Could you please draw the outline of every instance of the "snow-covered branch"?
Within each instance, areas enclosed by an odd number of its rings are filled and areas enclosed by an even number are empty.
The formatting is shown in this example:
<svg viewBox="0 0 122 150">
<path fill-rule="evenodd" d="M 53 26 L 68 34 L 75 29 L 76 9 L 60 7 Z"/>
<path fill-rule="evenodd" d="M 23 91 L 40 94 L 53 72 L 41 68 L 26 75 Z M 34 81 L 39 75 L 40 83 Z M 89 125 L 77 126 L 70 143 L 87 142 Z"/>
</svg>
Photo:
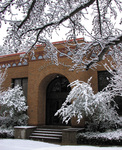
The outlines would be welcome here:
<svg viewBox="0 0 122 150">
<path fill-rule="evenodd" d="M 22 26 L 27 20 L 30 16 L 30 14 L 36 2 L 36 0 L 33 0 L 31 6 L 29 8 L 26 16 L 23 20 L 19 26 L 18 24 L 18 29 L 22 27 Z"/>
<path fill-rule="evenodd" d="M 96 58 L 91 61 L 91 62 L 86 65 L 86 69 L 87 71 L 92 64 L 93 66 L 93 64 L 98 62 L 102 60 L 105 54 L 109 51 L 111 46 L 116 45 L 120 43 L 122 43 L 122 35 L 120 36 L 115 38 L 111 38 L 104 46 L 104 48 L 101 48 L 100 52 Z M 121 51 L 121 46 L 120 49 Z M 107 40 L 106 38 L 105 40 Z"/>
<path fill-rule="evenodd" d="M 51 22 L 47 23 L 44 25 L 40 27 L 32 28 L 28 30 L 24 33 L 20 36 L 23 36 L 23 34 L 26 34 L 31 31 L 39 31 L 39 35 L 44 30 L 47 28 L 55 25 L 58 26 L 62 23 L 66 21 L 68 19 L 69 19 L 80 11 L 90 6 L 95 0 L 89 0 L 89 1 L 85 3 L 80 3 L 82 4 L 67 15 L 65 15 L 61 18 L 58 20 Z M 21 27 L 26 21 L 29 17 L 30 12 L 34 6 L 35 1 L 33 1 L 33 2 L 30 9 L 29 10 L 27 17 L 26 17 L 18 27 L 18 28 L 22 28 Z M 38 35 L 37 37 L 34 46 L 38 41 Z"/>
<path fill-rule="evenodd" d="M 0 15 L 1 21 L 7 21 L 11 24 L 8 28 L 8 34 L 5 40 L 4 45 L 5 49 L 9 49 L 12 53 L 23 51 L 30 52 L 34 48 L 36 44 L 41 44 L 45 43 L 46 47 L 49 51 L 49 53 L 53 55 L 53 53 L 56 49 L 51 43 L 50 41 L 55 31 L 60 35 L 60 30 L 65 36 L 67 41 L 66 48 L 72 55 L 69 57 L 68 55 L 66 56 L 72 60 L 73 65 L 72 69 L 85 69 L 87 70 L 92 67 L 96 66 L 96 63 L 102 60 L 106 54 L 110 49 L 113 51 L 115 50 L 111 46 L 121 43 L 122 39 L 121 34 L 122 36 L 121 29 L 115 27 L 115 23 L 118 19 L 122 9 L 121 4 L 121 0 L 116 1 L 114 0 L 69 0 L 71 1 L 63 0 L 58 1 L 52 0 L 53 1 L 47 0 L 10 0 L 5 1 L 3 0 L 0 3 L 0 8 L 5 10 L 2 12 L 1 10 Z M 84 37 L 85 40 L 89 39 L 90 42 L 78 43 L 76 39 L 79 37 Z M 68 43 L 69 39 L 74 39 L 73 45 L 74 49 L 67 45 L 72 43 Z M 50 56 L 51 59 L 57 57 Z M 51 50 L 49 50 L 49 45 L 51 46 Z M 86 25 L 89 23 L 91 24 L 90 26 Z M 62 26 L 66 28 L 62 30 Z M 59 51 L 57 49 L 57 55 Z M 56 59 L 55 62 L 59 62 Z M 113 16 L 115 21 L 113 21 Z"/>
<path fill-rule="evenodd" d="M 4 13 L 6 10 L 11 4 L 14 0 L 11 0 L 7 1 L 3 1 L 5 2 L 1 3 L 0 8 L 0 13 Z"/>
</svg>

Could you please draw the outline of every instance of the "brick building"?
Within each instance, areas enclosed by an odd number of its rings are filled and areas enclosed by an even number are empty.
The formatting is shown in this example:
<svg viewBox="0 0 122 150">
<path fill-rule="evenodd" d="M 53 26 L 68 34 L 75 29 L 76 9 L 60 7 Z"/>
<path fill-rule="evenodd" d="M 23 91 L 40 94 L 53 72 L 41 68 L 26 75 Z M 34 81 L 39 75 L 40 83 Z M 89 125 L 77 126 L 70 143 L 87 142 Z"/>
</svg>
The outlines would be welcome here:
<svg viewBox="0 0 122 150">
<path fill-rule="evenodd" d="M 60 108 L 70 90 L 70 87 L 67 87 L 68 84 L 77 79 L 84 81 L 86 81 L 92 76 L 91 84 L 95 93 L 100 90 L 104 87 L 107 81 L 105 78 L 108 74 L 102 65 L 97 68 L 96 70 L 92 70 L 90 69 L 87 71 L 82 72 L 82 71 L 77 72 L 76 70 L 70 72 L 68 67 L 71 63 L 71 60 L 67 59 L 68 58 L 60 54 L 59 57 L 60 64 L 61 65 L 57 66 L 50 61 L 45 61 L 43 57 L 43 52 L 44 46 L 37 46 L 37 48 L 35 51 L 35 55 L 33 56 L 29 55 L 22 61 L 20 61 L 20 55 L 22 55 L 25 53 L 14 54 L 2 56 L 0 56 L 0 68 L 4 70 L 5 67 L 8 66 L 7 75 L 6 79 L 3 85 L 5 89 L 6 88 L 14 86 L 18 84 L 22 86 L 25 95 L 27 100 L 27 104 L 29 107 L 27 113 L 29 115 L 29 119 L 28 124 L 31 125 L 59 125 L 57 126 L 63 125 L 59 118 L 54 116 L 55 111 Z M 63 51 L 64 49 L 63 45 L 64 41 L 60 42 L 56 42 L 54 43 L 58 50 Z M 74 117 L 69 124 L 69 125 L 74 126 L 81 126 L 85 125 L 83 119 L 80 124 L 81 125 L 77 125 L 76 120 Z M 82 39 L 78 39 L 81 40 L 82 42 Z"/>
</svg>

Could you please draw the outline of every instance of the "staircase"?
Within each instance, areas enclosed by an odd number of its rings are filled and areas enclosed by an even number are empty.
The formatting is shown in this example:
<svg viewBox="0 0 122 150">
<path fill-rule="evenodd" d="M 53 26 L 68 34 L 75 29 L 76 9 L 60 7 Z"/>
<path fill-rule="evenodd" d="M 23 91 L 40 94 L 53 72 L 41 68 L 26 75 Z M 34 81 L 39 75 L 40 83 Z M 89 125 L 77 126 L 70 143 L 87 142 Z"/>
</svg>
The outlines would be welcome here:
<svg viewBox="0 0 122 150">
<path fill-rule="evenodd" d="M 61 143 L 62 141 L 62 133 L 63 129 L 61 128 L 56 128 L 52 127 L 54 128 L 49 127 L 51 128 L 47 127 L 49 128 L 45 127 L 39 127 L 37 128 L 36 129 L 36 130 L 32 132 L 32 133 L 29 138 L 34 140 L 45 141 L 43 142 L 57 143 Z"/>
</svg>

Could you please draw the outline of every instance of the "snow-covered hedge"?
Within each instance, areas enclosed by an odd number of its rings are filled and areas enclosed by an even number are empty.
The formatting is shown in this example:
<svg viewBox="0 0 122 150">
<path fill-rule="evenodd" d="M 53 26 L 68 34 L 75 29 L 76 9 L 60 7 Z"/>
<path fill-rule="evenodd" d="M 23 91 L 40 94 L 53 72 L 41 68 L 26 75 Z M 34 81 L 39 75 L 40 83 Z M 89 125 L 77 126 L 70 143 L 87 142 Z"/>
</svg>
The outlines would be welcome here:
<svg viewBox="0 0 122 150">
<path fill-rule="evenodd" d="M 114 130 L 115 131 L 110 130 L 112 131 L 108 130 L 107 132 L 101 132 L 103 133 L 99 132 L 91 132 L 79 133 L 77 137 L 77 140 L 78 144 L 97 145 L 122 145 L 122 129 L 117 129 L 116 131 Z"/>
</svg>

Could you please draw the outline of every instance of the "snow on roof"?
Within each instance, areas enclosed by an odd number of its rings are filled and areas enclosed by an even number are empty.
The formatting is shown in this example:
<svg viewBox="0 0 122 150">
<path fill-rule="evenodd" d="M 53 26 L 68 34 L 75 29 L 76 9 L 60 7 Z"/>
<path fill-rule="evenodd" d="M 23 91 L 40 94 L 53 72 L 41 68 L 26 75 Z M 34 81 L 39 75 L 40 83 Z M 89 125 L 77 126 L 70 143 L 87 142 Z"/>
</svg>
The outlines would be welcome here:
<svg viewBox="0 0 122 150">
<path fill-rule="evenodd" d="M 8 57 L 13 56 L 17 56 L 23 54 L 25 54 L 25 52 L 20 52 L 22 53 L 11 54 L 5 55 L 1 55 L 0 58 Z M 51 43 L 55 45 L 59 44 L 63 44 L 67 42 L 65 39 L 64 41 L 61 41 L 53 42 Z M 79 41 L 84 40 L 84 38 L 78 38 L 75 40 Z M 40 47 L 44 45 L 36 45 L 36 47 Z M 73 39 L 72 39 L 70 40 L 69 41 L 69 42 L 73 42 Z"/>
<path fill-rule="evenodd" d="M 56 45 L 57 44 L 63 44 L 67 42 L 67 40 L 63 40 L 63 41 L 52 42 L 52 44 Z M 79 41 L 84 40 L 84 38 L 78 38 L 75 40 Z M 73 42 L 73 39 L 72 39 L 70 40 L 69 41 L 69 42 Z M 35 45 L 38 47 L 43 46 L 41 45 Z"/>
<path fill-rule="evenodd" d="M 25 54 L 25 52 L 21 52 L 21 53 L 10 54 L 6 55 L 1 55 L 0 58 L 2 58 L 12 56 L 17 56 L 23 54 Z"/>
</svg>

